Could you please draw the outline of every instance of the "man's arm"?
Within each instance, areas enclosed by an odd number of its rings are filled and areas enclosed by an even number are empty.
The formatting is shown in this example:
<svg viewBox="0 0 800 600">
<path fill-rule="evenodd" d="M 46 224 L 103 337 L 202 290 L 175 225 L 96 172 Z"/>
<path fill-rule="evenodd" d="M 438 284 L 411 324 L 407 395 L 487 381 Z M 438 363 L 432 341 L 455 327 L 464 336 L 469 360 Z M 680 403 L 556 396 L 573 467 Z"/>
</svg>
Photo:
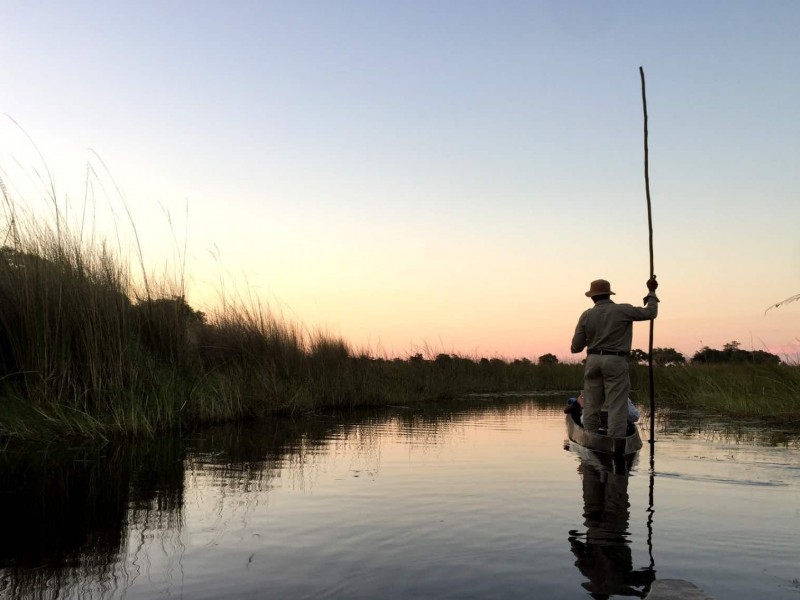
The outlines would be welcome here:
<svg viewBox="0 0 800 600">
<path fill-rule="evenodd" d="M 659 285 L 654 276 L 647 281 L 648 293 L 643 300 L 645 306 L 641 308 L 628 305 L 620 305 L 625 307 L 625 313 L 627 317 L 634 321 L 648 320 L 655 319 L 658 313 L 658 306 L 659 300 L 655 293 L 658 286 Z"/>
<path fill-rule="evenodd" d="M 634 321 L 639 321 L 655 319 L 658 314 L 658 308 L 659 300 L 653 292 L 644 297 L 645 307 L 635 307 L 628 305 L 627 312 L 627 316 Z"/>
<path fill-rule="evenodd" d="M 571 346 L 571 353 L 579 353 L 585 348 L 587 343 L 585 325 L 585 313 L 583 313 L 578 321 L 572 341 Z"/>
</svg>

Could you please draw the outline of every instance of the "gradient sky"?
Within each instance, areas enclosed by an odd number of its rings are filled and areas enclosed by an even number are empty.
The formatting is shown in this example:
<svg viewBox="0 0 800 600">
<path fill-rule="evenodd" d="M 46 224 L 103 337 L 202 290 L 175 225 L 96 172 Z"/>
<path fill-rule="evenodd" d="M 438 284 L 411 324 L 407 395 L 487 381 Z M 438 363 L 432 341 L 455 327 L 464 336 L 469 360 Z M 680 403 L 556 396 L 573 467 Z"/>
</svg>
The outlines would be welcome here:
<svg viewBox="0 0 800 600">
<path fill-rule="evenodd" d="M 116 181 L 137 225 L 149 268 L 162 269 L 185 241 L 190 303 L 202 307 L 214 304 L 221 291 L 257 297 L 311 330 L 325 330 L 375 352 L 404 355 L 421 349 L 510 358 L 553 353 L 566 358 L 577 317 L 590 303 L 583 294 L 592 278 L 609 278 L 620 302 L 641 303 L 649 270 L 643 164 L 640 64 L 647 75 L 655 260 L 662 301 L 654 343 L 690 353 L 734 339 L 749 347 L 800 357 L 800 302 L 763 313 L 769 305 L 800 292 L 800 2 L 553 2 L 406 1 L 402 2 L 1 2 L 3 83 L 0 99 L 0 163 L 4 180 L 15 197 L 43 215 L 49 209 L 36 177 L 44 170 L 26 135 L 36 142 L 55 180 L 59 201 L 80 214 L 88 162 L 97 172 L 90 195 L 97 230 L 113 239 L 128 239 L 125 211 L 112 186 Z M 647 324 L 639 325 L 633 345 L 647 347 Z M 100 214 L 114 210 L 117 228 Z"/>
</svg>

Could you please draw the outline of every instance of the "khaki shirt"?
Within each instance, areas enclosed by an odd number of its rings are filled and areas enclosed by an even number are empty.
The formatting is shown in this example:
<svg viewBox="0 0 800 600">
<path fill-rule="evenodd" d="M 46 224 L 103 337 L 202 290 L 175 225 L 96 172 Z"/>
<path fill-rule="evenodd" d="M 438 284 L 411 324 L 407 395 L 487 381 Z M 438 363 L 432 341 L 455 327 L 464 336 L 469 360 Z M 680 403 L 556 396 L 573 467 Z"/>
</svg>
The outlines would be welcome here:
<svg viewBox="0 0 800 600">
<path fill-rule="evenodd" d="M 632 341 L 632 322 L 655 319 L 658 313 L 658 299 L 654 293 L 650 293 L 645 297 L 646 307 L 635 307 L 629 304 L 616 304 L 611 299 L 600 300 L 591 308 L 585 311 L 580 317 L 572 340 L 571 349 L 572 354 L 580 352 L 585 348 L 592 350 L 605 350 L 619 352 L 630 352 Z"/>
</svg>

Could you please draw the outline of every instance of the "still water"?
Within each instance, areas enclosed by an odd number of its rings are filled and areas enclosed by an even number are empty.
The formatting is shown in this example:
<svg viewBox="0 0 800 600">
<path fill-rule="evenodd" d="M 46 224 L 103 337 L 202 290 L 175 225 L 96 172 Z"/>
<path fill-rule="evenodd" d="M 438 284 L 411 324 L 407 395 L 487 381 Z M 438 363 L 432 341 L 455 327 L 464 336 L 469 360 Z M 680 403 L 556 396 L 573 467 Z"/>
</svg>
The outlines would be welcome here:
<svg viewBox="0 0 800 600">
<path fill-rule="evenodd" d="M 566 446 L 562 403 L 539 397 L 473 399 L 435 408 L 408 408 L 210 429 L 126 447 L 9 449 L 0 454 L 0 595 L 4 598 L 522 598 L 643 597 L 655 579 L 685 578 L 719 599 L 800 599 L 800 444 L 797 437 L 756 430 L 726 431 L 724 426 L 676 415 L 660 420 L 652 470 L 648 444 L 626 470 Z"/>
</svg>

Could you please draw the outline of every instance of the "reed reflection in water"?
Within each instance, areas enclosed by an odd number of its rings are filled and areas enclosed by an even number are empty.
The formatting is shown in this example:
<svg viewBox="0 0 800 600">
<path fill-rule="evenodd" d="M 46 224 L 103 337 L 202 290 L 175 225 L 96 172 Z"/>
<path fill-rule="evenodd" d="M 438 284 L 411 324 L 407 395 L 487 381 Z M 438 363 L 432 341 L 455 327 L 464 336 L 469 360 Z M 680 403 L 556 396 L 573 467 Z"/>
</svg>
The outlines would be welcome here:
<svg viewBox="0 0 800 600">
<path fill-rule="evenodd" d="M 398 488 L 387 493 L 401 502 L 405 477 L 421 478 L 438 495 L 439 460 L 448 447 L 484 439 L 487 458 L 503 462 L 506 449 L 492 448 L 492 429 L 506 429 L 509 416 L 557 412 L 556 408 L 495 399 L 410 410 L 366 411 L 345 416 L 325 415 L 307 419 L 277 419 L 263 423 L 212 428 L 183 438 L 175 437 L 115 447 L 63 449 L 37 448 L 3 453 L 0 468 L 0 506 L 9 523 L 0 543 L 0 593 L 17 598 L 64 597 L 139 597 L 191 588 L 196 583 L 188 566 L 201 555 L 214 555 L 218 548 L 230 550 L 229 539 L 256 549 L 238 563 L 252 567 L 259 554 L 290 555 L 297 540 L 315 530 L 323 537 L 337 528 L 327 521 L 358 519 L 348 512 L 346 495 L 364 490 L 360 482 L 376 480 L 384 466 L 404 463 Z M 299 531 L 260 544 L 259 539 L 266 536 L 255 522 L 277 501 L 284 517 L 294 519 Z M 322 504 L 314 501 L 315 487 L 334 483 L 339 490 Z M 409 537 L 405 524 L 382 524 L 380 529 L 390 538 Z M 284 503 L 286 491 L 300 493 L 305 505 L 301 509 Z M 434 466 L 427 475 L 407 469 L 410 460 Z M 338 553 L 337 541 L 322 540 L 320 545 Z M 471 471 L 484 471 L 486 466 L 471 461 Z M 464 482 L 465 496 L 476 481 Z M 354 535 L 345 526 L 341 536 Z M 270 492 L 283 491 L 276 500 Z M 341 509 L 344 514 L 328 516 Z M 476 425 L 476 416 L 485 423 Z"/>
<path fill-rule="evenodd" d="M 61 597 L 99 597 L 125 586 L 136 575 L 127 568 L 126 548 L 134 532 L 159 532 L 163 542 L 178 538 L 181 522 L 184 474 L 180 440 L 168 439 L 142 446 L 119 448 L 38 449 L 31 452 L 6 452 L 0 455 L 0 512 L 4 519 L 3 534 L 0 538 L 0 592 L 14 598 L 39 598 L 57 594 Z"/>
<path fill-rule="evenodd" d="M 447 598 L 526 597 L 643 596 L 656 576 L 652 546 L 656 545 L 660 576 L 688 578 L 719 597 L 741 597 L 794 598 L 790 553 L 800 521 L 789 507 L 797 495 L 800 464 L 791 448 L 762 448 L 706 434 L 660 431 L 659 469 L 642 470 L 636 461 L 621 466 L 564 450 L 563 402 L 529 398 L 485 399 L 433 407 L 327 415 L 207 429 L 189 435 L 118 447 L 10 450 L 0 454 L 0 508 L 7 524 L 0 540 L 0 598 L 151 598 L 168 594 L 188 598 L 250 597 Z M 726 552 L 726 561 L 715 560 L 719 544 L 747 535 L 747 544 Z M 772 514 L 750 521 L 753 503 L 769 507 Z M 654 476 L 659 481 L 658 516 L 654 525 Z M 769 561 L 773 575 L 763 576 L 758 562 Z M 710 506 L 698 497 L 725 498 L 726 502 Z"/>
</svg>

